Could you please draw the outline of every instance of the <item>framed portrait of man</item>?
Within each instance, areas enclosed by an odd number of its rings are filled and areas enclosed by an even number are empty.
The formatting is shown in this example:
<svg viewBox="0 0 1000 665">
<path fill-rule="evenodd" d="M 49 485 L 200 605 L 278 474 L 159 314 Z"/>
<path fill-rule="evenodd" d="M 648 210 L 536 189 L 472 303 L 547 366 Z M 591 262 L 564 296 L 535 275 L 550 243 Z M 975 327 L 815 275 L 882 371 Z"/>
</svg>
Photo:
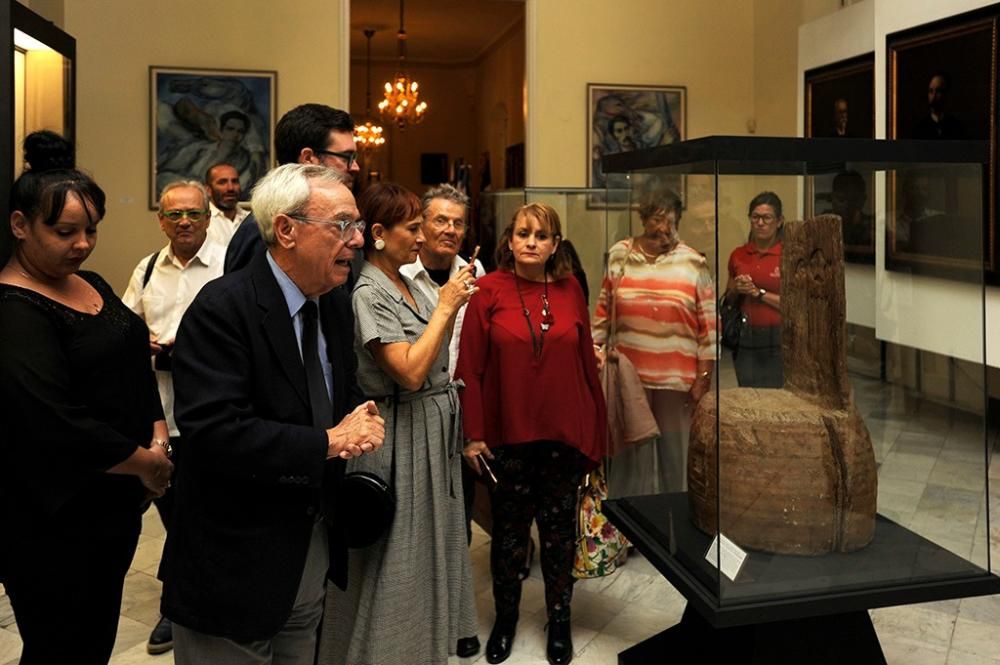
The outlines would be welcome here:
<svg viewBox="0 0 1000 665">
<path fill-rule="evenodd" d="M 607 194 L 607 204 L 621 207 L 629 203 L 629 190 L 641 189 L 641 184 L 627 181 L 627 174 L 604 174 L 600 161 L 604 155 L 671 144 L 686 139 L 686 86 L 648 86 L 592 83 L 587 85 L 587 187 L 611 190 Z M 675 190 L 681 191 L 680 175 Z"/>
<path fill-rule="evenodd" d="M 874 139 L 874 56 L 873 52 L 805 71 L 804 133 L 807 138 L 855 138 Z M 874 173 L 845 169 L 836 173 L 816 174 L 807 185 L 807 215 L 830 213 L 838 214 L 842 221 L 845 261 L 875 264 Z"/>
<path fill-rule="evenodd" d="M 999 9 L 995 6 L 888 35 L 887 40 L 887 136 L 891 139 L 913 139 L 929 141 L 978 140 L 990 143 L 990 162 L 980 179 L 944 167 L 910 169 L 888 179 L 885 268 L 943 277 L 1000 283 L 996 239 L 997 179 L 996 161 L 997 42 Z"/>
<path fill-rule="evenodd" d="M 276 117 L 277 73 L 272 71 L 254 71 L 175 68 L 152 66 L 150 70 L 150 208 L 155 210 L 162 187 L 178 179 L 203 181 L 208 168 L 219 163 L 230 163 L 239 174 L 243 200 L 248 200 L 252 185 L 271 168 L 273 160 L 273 133 Z"/>
</svg>

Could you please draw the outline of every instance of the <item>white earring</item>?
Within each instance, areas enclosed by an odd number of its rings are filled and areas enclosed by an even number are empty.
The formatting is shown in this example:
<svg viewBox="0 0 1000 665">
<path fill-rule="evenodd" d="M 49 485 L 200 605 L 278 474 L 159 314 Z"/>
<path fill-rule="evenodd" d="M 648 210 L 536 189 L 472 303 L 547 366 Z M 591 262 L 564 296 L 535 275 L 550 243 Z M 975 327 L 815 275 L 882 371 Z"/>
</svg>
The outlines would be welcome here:
<svg viewBox="0 0 1000 665">
<path fill-rule="evenodd" d="M 385 247 L 385 242 L 383 239 L 379 238 L 374 241 L 374 248 L 379 251 L 383 250 Z"/>
</svg>

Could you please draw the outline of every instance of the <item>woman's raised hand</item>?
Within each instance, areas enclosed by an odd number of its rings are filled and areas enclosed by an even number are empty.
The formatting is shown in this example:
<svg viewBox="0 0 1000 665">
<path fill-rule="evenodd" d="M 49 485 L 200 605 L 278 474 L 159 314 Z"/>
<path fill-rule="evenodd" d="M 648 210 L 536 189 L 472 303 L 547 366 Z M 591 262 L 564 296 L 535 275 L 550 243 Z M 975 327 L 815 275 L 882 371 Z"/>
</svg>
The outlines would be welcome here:
<svg viewBox="0 0 1000 665">
<path fill-rule="evenodd" d="M 468 302 L 472 295 L 480 290 L 475 285 L 475 262 L 478 251 L 478 246 L 469 263 L 457 271 L 441 288 L 439 292 L 439 307 L 449 308 L 449 314 L 455 312 Z"/>
</svg>

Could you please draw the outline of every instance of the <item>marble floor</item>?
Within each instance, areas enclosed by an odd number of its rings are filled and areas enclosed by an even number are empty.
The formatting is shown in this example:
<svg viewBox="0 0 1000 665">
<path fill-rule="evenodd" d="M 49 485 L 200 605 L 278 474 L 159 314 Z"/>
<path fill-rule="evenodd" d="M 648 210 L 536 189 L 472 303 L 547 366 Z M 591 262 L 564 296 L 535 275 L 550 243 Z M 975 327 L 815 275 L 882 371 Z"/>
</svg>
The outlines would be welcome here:
<svg viewBox="0 0 1000 665">
<path fill-rule="evenodd" d="M 952 551 L 985 567 L 990 555 L 994 573 L 1000 568 L 1000 436 L 990 436 L 989 498 L 985 490 L 982 420 L 910 397 L 903 391 L 871 380 L 854 377 L 855 396 L 871 433 L 880 466 L 879 511 Z M 575 659 L 577 665 L 615 665 L 618 652 L 678 622 L 686 600 L 640 556 L 636 556 L 610 577 L 577 583 L 573 604 Z M 888 662 L 893 665 L 1000 665 L 1000 595 L 872 610 L 872 618 Z M 172 664 L 172 655 L 150 656 L 145 653 L 145 641 L 158 616 L 159 584 L 155 576 L 165 534 L 155 511 L 146 514 L 140 543 L 127 580 L 113 665 Z M 510 665 L 545 664 L 544 596 L 537 560 L 523 592 L 520 623 Z M 493 620 L 489 575 L 489 536 L 477 530 L 471 548 L 480 618 L 480 637 L 484 644 Z M 0 585 L 0 665 L 11 665 L 19 659 L 20 643 L 10 607 Z M 451 660 L 451 665 L 486 662 L 483 657 Z M 994 529 L 987 533 L 986 510 L 992 510 Z"/>
</svg>

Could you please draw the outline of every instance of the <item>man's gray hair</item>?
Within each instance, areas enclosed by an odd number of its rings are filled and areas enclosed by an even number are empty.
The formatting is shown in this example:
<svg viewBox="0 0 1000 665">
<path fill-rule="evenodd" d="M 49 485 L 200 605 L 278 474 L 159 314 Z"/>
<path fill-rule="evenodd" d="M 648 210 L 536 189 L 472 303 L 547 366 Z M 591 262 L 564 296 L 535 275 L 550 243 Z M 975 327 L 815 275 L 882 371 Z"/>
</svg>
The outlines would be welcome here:
<svg viewBox="0 0 1000 665">
<path fill-rule="evenodd" d="M 254 216 L 263 240 L 267 246 L 275 245 L 274 222 L 275 217 L 280 214 L 290 215 L 298 213 L 307 205 L 311 194 L 312 182 L 340 184 L 349 187 L 350 179 L 342 173 L 320 165 L 295 163 L 282 165 L 272 170 L 257 182 L 252 191 L 251 205 Z"/>
<path fill-rule="evenodd" d="M 173 190 L 183 188 L 190 188 L 198 190 L 202 195 L 202 210 L 209 211 L 210 194 L 205 186 L 202 182 L 191 180 L 177 180 L 169 183 L 162 189 L 160 198 L 158 202 L 158 214 L 162 214 L 165 210 L 164 205 L 164 201 L 167 194 Z"/>
<path fill-rule="evenodd" d="M 470 204 L 470 200 L 468 196 L 450 184 L 445 183 L 428 189 L 421 198 L 421 206 L 422 214 L 426 216 L 431 203 L 435 199 L 443 199 L 460 205 L 464 207 L 467 214 Z"/>
</svg>

